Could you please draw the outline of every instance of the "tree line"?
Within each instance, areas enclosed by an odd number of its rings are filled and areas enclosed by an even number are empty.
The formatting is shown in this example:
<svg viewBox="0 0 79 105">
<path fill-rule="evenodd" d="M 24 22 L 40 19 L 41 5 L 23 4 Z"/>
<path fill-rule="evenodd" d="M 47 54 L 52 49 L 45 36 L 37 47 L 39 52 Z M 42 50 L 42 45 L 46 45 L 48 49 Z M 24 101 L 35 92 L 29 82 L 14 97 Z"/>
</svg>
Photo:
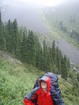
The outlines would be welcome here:
<svg viewBox="0 0 79 105">
<path fill-rule="evenodd" d="M 0 12 L 0 50 L 7 51 L 14 55 L 15 57 L 19 59 L 23 62 L 34 65 L 36 67 L 40 70 L 49 71 L 59 74 L 61 74 L 61 76 L 65 79 L 67 79 L 68 75 L 69 68 L 70 66 L 70 62 L 68 58 L 67 58 L 65 54 L 63 57 L 63 55 L 59 48 L 55 46 L 55 41 L 52 42 L 52 46 L 51 47 L 47 47 L 49 46 L 47 45 L 45 40 L 41 43 L 39 42 L 39 38 L 35 35 L 33 31 L 27 31 L 27 29 L 23 28 L 19 29 L 17 22 L 17 21 L 15 18 L 13 22 L 10 20 L 4 24 L 3 23 L 1 17 L 1 10 Z"/>
<path fill-rule="evenodd" d="M 60 30 L 64 32 L 64 33 L 68 33 L 69 37 L 70 37 L 74 39 L 77 39 L 75 40 L 79 42 L 79 33 L 76 31 L 72 29 L 70 33 L 67 29 L 68 28 L 64 26 L 62 20 L 61 22 L 60 20 L 59 25 Z M 70 22 L 73 23 L 75 22 L 76 21 L 74 20 L 72 21 Z M 71 23 L 71 25 L 72 25 L 72 24 Z M 73 21 L 74 21 L 74 22 L 73 22 Z"/>
</svg>

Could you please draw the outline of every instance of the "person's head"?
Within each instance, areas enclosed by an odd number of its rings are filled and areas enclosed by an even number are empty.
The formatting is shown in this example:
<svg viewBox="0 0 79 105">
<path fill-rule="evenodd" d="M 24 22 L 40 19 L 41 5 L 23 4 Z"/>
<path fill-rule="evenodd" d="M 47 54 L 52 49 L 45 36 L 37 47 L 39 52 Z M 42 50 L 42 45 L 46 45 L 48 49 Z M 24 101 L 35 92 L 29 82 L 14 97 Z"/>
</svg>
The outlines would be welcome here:
<svg viewBox="0 0 79 105">
<path fill-rule="evenodd" d="M 41 80 L 41 88 L 44 90 L 42 91 L 47 91 L 47 83 L 43 80 Z"/>
</svg>

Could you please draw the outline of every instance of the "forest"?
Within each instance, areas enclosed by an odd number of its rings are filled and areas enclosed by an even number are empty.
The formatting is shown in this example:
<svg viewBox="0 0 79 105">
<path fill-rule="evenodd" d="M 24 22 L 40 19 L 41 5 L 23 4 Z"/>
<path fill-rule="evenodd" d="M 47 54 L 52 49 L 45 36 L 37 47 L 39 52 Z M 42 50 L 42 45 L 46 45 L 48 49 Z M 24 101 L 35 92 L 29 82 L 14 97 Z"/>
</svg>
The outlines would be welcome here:
<svg viewBox="0 0 79 105">
<path fill-rule="evenodd" d="M 17 58 L 23 62 L 27 62 L 26 63 L 34 65 L 34 66 L 40 70 L 42 70 L 46 72 L 49 71 L 59 74 L 61 74 L 61 76 L 65 79 L 67 79 L 70 66 L 70 63 L 69 58 L 67 58 L 65 54 L 63 57 L 63 55 L 59 48 L 55 46 L 55 42 L 53 39 L 52 46 L 49 46 L 46 42 L 44 38 L 44 40 L 41 44 L 39 41 L 39 39 L 36 34 L 32 33 L 34 32 L 30 30 L 28 30 L 25 28 L 19 28 L 18 23 L 17 25 L 17 21 L 15 18 L 13 22 L 10 20 L 4 24 L 2 21 L 1 16 L 1 10 L 0 13 L 0 50 L 5 51 L 10 53 L 16 58 Z"/>
<path fill-rule="evenodd" d="M 61 92 L 62 97 L 66 105 L 78 105 L 79 103 L 79 73 L 76 73 L 72 70 L 69 58 L 65 55 L 64 56 L 61 51 L 57 46 L 56 48 L 55 40 L 52 41 L 52 45 L 51 46 L 46 42 L 46 38 L 42 41 L 41 42 L 37 34 L 31 30 L 28 30 L 24 27 L 19 27 L 19 26 L 16 19 L 15 18 L 12 22 L 9 18 L 8 22 L 4 23 L 3 24 L 1 10 L 0 13 L 0 105 L 21 105 L 25 104 L 23 102 L 24 97 L 33 87 L 35 82 L 38 77 L 38 76 L 42 75 L 46 72 L 50 71 L 57 74 L 59 77 L 58 76 L 59 81 L 58 81 Z M 29 79 L 30 81 L 28 85 L 28 83 Z"/>
</svg>

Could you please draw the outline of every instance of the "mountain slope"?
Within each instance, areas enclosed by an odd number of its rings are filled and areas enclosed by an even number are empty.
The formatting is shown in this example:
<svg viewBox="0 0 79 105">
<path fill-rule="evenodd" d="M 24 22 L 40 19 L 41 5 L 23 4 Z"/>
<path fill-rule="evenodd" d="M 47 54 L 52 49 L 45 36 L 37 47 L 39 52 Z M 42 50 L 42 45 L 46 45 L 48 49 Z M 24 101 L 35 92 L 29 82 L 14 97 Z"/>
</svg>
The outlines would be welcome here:
<svg viewBox="0 0 79 105">
<path fill-rule="evenodd" d="M 56 32 L 55 36 L 56 35 L 63 37 L 73 44 L 77 47 L 79 48 L 79 42 L 78 44 L 79 40 L 79 14 L 78 16 L 79 12 L 79 3 L 67 3 L 67 4 L 56 7 L 51 7 L 43 9 L 43 18 L 45 23 L 47 21 L 48 24 L 47 24 L 51 29 L 53 33 Z"/>
<path fill-rule="evenodd" d="M 63 53 L 64 54 L 68 56 L 71 62 L 76 63 L 74 64 L 79 64 L 79 5 L 78 7 L 79 3 L 79 2 L 77 3 L 67 3 L 67 4 L 56 7 L 43 8 L 41 12 L 40 13 L 40 17 L 41 15 L 44 24 L 47 25 L 47 26 L 50 31 L 51 32 L 47 35 L 45 35 L 45 39 L 46 39 L 48 44 L 51 45 L 52 40 L 55 40 L 56 41 L 56 45 L 60 48 Z"/>
<path fill-rule="evenodd" d="M 23 64 L 19 61 L 18 60 L 13 58 L 9 55 L 5 53 L 0 51 L 0 105 L 5 105 L 3 104 L 10 105 L 23 105 L 23 98 L 28 91 L 32 89 L 34 84 L 33 84 L 38 76 L 39 75 L 39 71 L 38 71 L 31 65 Z"/>
<path fill-rule="evenodd" d="M 24 105 L 23 103 L 23 99 L 26 94 L 32 89 L 35 81 L 36 81 L 37 77 L 43 74 L 45 73 L 42 71 L 37 70 L 36 68 L 31 65 L 23 64 L 19 61 L 11 56 L 10 54 L 3 52 L 0 51 L 0 105 Z M 66 105 L 78 105 L 79 102 L 77 93 L 78 91 L 79 90 L 75 91 L 75 90 L 72 84 L 64 80 L 59 76 L 59 85 L 62 95 L 63 100 L 65 101 Z M 72 90 L 74 89 L 74 91 Z"/>
</svg>

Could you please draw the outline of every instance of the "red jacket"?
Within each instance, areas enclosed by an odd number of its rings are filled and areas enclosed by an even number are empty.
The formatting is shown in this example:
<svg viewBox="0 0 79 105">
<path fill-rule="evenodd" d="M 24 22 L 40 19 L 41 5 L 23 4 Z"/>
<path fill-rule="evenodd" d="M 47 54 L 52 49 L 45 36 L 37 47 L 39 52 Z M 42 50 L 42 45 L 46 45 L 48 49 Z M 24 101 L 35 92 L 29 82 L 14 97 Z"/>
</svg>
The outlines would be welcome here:
<svg viewBox="0 0 79 105">
<path fill-rule="evenodd" d="M 45 77 L 44 75 L 44 78 L 40 79 L 46 81 L 47 85 L 48 85 L 47 92 L 43 92 L 42 87 L 41 89 L 41 85 L 40 88 L 33 89 L 29 94 L 28 93 L 24 99 L 24 104 L 27 105 L 35 105 L 34 99 L 35 100 L 36 98 L 38 105 L 54 105 L 53 102 L 50 92 L 50 86 L 51 82 L 49 77 Z M 40 81 L 39 82 L 40 84 Z"/>
</svg>

